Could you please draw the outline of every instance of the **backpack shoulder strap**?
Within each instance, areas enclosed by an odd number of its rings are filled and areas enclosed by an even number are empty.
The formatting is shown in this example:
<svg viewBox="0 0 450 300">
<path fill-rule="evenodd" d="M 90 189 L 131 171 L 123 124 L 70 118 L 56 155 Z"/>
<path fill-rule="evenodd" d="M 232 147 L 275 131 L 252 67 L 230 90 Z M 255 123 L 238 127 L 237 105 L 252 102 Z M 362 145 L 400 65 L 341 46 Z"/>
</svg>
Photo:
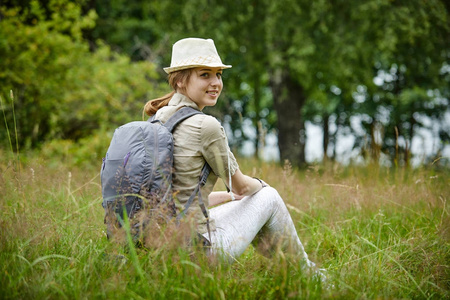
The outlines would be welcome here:
<svg viewBox="0 0 450 300">
<path fill-rule="evenodd" d="M 208 212 L 202 198 L 201 189 L 206 183 L 208 177 L 211 171 L 211 168 L 208 163 L 205 163 L 200 174 L 199 181 L 196 187 L 185 205 L 183 211 L 176 217 L 177 224 L 180 222 L 181 218 L 185 216 L 187 212 L 195 197 L 198 195 L 198 203 L 206 220 L 206 225 L 210 243 L 211 241 L 210 222 Z"/>
<path fill-rule="evenodd" d="M 202 112 L 190 107 L 183 107 L 180 109 L 164 123 L 164 125 L 170 132 L 174 132 L 173 131 L 177 125 L 186 119 L 194 115 L 199 114 L 203 114 Z"/>
</svg>

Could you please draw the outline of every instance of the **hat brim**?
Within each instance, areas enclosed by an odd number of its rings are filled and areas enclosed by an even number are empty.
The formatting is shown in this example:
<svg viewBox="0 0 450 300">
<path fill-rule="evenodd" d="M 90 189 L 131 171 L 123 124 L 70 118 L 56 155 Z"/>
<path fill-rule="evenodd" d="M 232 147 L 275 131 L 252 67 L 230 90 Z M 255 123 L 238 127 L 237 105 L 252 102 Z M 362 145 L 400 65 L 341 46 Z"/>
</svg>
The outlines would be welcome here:
<svg viewBox="0 0 450 300">
<path fill-rule="evenodd" d="M 172 73 L 173 72 L 187 69 L 199 67 L 208 67 L 215 68 L 228 69 L 232 67 L 231 65 L 217 64 L 192 64 L 188 65 L 185 65 L 179 66 L 162 68 L 168 74 Z"/>
</svg>

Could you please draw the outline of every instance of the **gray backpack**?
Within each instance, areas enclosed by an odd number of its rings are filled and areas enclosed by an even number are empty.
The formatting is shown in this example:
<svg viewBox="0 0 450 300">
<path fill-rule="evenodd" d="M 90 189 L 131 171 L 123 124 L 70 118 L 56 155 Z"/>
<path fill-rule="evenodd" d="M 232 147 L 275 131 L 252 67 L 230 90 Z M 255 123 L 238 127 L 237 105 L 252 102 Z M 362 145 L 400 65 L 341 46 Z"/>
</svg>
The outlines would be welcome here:
<svg viewBox="0 0 450 300">
<path fill-rule="evenodd" d="M 177 215 L 173 197 L 172 183 L 173 163 L 173 138 L 172 133 L 176 126 L 186 119 L 201 112 L 189 107 L 183 107 L 163 124 L 153 116 L 147 121 L 137 121 L 128 123 L 116 129 L 101 168 L 101 180 L 103 201 L 102 205 L 106 211 L 106 216 L 110 215 L 118 227 L 122 227 L 124 214 L 131 220 L 139 211 L 144 210 L 152 218 L 152 211 L 158 212 L 158 218 L 162 218 L 167 222 Z M 200 188 L 205 184 L 210 171 L 210 166 L 206 163 L 199 177 L 199 182 L 182 211 L 177 217 L 177 221 L 186 213 L 197 194 L 198 201 L 203 213 L 208 221 L 208 215 L 200 193 Z M 140 222 L 132 222 L 132 230 L 134 238 L 138 238 L 141 230 L 147 224 Z M 111 229 L 105 216 L 108 238 L 112 235 Z"/>
</svg>

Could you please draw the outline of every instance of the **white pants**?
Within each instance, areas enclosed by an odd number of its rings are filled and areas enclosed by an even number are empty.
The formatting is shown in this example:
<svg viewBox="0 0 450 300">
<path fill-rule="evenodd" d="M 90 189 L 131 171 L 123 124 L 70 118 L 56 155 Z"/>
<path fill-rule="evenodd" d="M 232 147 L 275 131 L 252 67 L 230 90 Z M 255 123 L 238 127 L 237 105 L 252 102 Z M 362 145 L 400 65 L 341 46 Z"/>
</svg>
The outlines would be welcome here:
<svg viewBox="0 0 450 300">
<path fill-rule="evenodd" d="M 307 255 L 297 233 L 292 219 L 282 198 L 274 188 L 270 187 L 266 187 L 253 195 L 236 201 L 228 202 L 222 205 L 210 209 L 210 217 L 215 220 L 216 230 L 211 232 L 211 242 L 212 246 L 209 254 L 216 255 L 231 262 L 241 255 L 251 243 L 255 243 L 256 249 L 261 250 L 265 254 L 276 251 L 280 248 L 284 251 L 288 251 L 292 253 L 305 263 L 305 267 L 310 268 L 314 268 L 315 264 L 309 260 Z M 203 235 L 208 239 L 208 233 Z"/>
</svg>

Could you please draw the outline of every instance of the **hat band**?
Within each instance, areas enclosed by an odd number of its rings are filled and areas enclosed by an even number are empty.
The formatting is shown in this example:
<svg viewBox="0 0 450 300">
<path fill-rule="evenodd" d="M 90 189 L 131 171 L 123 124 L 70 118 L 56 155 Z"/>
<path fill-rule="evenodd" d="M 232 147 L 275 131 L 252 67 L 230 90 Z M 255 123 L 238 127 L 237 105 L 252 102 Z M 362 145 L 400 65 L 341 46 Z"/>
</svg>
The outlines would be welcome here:
<svg viewBox="0 0 450 300">
<path fill-rule="evenodd" d="M 211 56 L 200 56 L 179 61 L 173 62 L 172 63 L 170 67 L 175 67 L 191 65 L 202 65 L 213 64 L 217 65 L 218 64 L 223 65 L 223 64 L 220 59 L 219 60 L 217 56 L 209 55 Z"/>
</svg>

